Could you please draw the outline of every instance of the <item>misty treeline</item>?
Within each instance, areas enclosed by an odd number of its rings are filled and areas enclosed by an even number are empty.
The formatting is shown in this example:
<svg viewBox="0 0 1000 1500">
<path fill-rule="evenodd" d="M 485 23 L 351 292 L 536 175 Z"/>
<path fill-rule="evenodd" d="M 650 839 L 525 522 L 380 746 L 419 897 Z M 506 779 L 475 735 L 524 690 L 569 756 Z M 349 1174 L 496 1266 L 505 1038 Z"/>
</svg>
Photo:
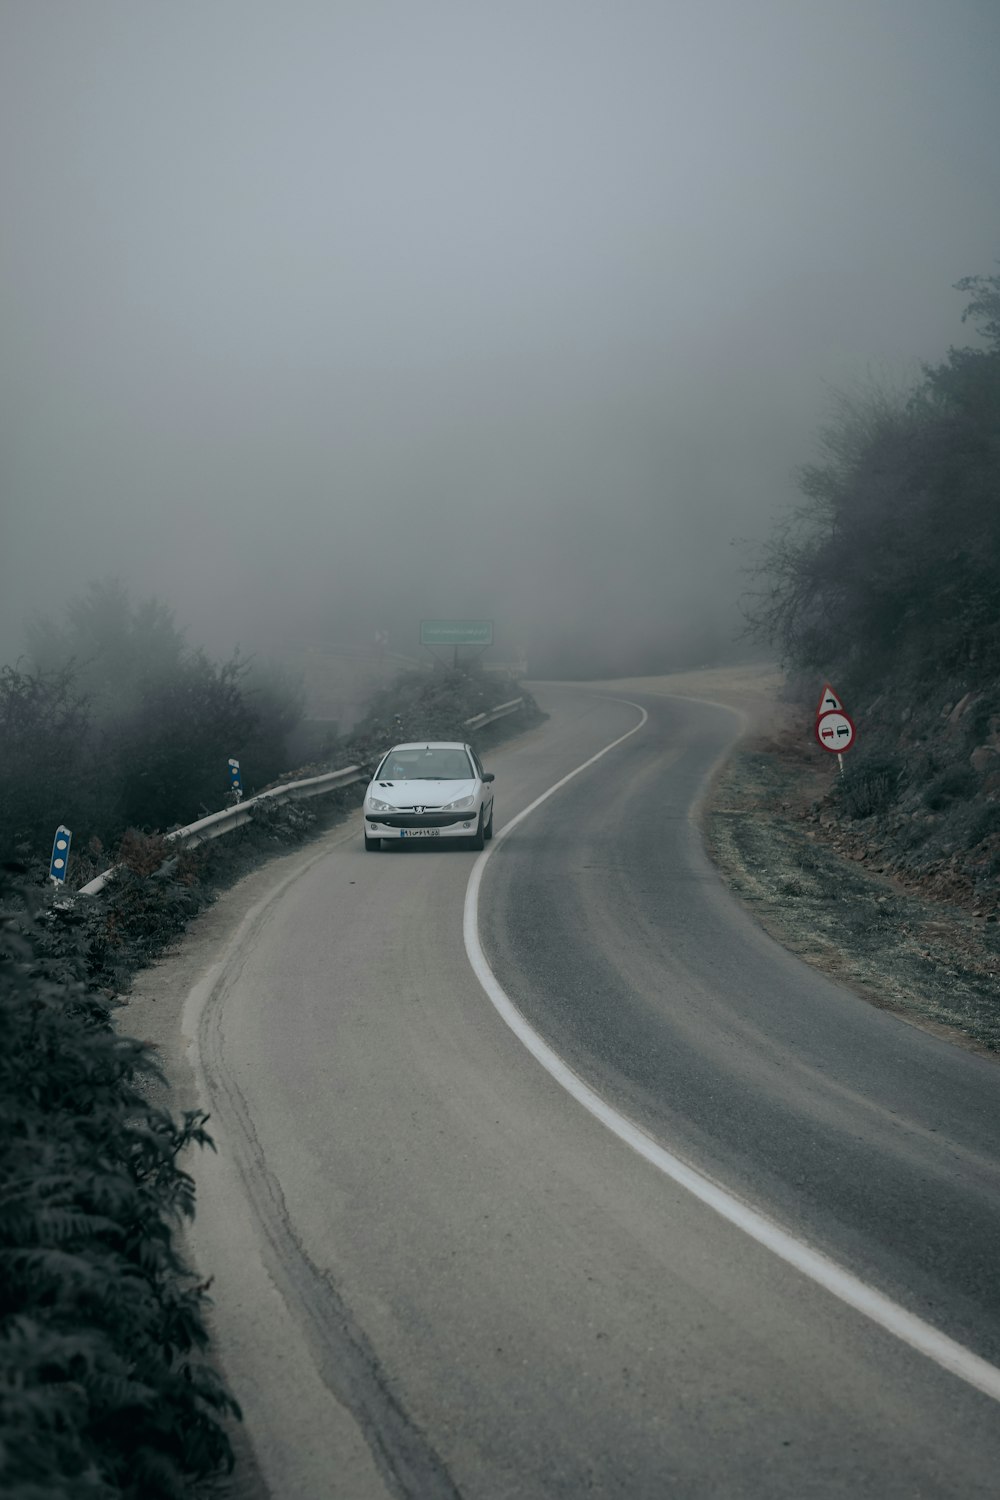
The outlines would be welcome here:
<svg viewBox="0 0 1000 1500">
<path fill-rule="evenodd" d="M 0 858 L 34 858 L 47 852 L 58 823 L 73 829 L 77 851 L 107 849 L 130 827 L 164 829 L 193 820 L 226 804 L 229 756 L 240 759 L 247 791 L 264 786 L 287 768 L 287 738 L 303 716 L 302 689 L 278 670 L 234 657 L 220 663 L 188 644 L 170 609 L 158 601 L 135 602 L 119 579 L 94 582 L 56 618 L 38 619 L 27 628 L 27 656 L 0 672 Z"/>
<path fill-rule="evenodd" d="M 903 395 L 875 389 L 838 398 L 833 418 L 821 434 L 820 459 L 799 471 L 801 503 L 783 519 L 761 552 L 744 606 L 752 634 L 777 646 L 787 667 L 831 680 L 852 704 L 899 682 L 985 682 L 1000 671 L 1000 276 L 973 276 L 955 285 L 970 298 L 963 316 L 976 327 L 987 347 L 951 349 L 943 363 L 925 366 L 920 384 Z"/>
</svg>

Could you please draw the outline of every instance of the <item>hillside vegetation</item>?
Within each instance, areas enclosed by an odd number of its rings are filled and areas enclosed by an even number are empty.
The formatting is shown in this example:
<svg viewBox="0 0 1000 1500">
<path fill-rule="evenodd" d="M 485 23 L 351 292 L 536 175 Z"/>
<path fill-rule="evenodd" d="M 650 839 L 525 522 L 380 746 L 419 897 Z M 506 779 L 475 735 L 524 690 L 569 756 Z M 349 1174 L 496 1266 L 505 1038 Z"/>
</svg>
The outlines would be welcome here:
<svg viewBox="0 0 1000 1500">
<path fill-rule="evenodd" d="M 949 897 L 995 908 L 1000 878 L 1000 277 L 968 277 L 957 286 L 969 299 L 964 316 L 981 335 L 981 348 L 952 348 L 942 363 L 926 366 L 917 388 L 900 396 L 878 391 L 839 398 L 833 419 L 822 434 L 819 460 L 800 471 L 801 503 L 783 519 L 761 553 L 745 605 L 752 635 L 776 647 L 789 674 L 790 691 L 811 712 L 823 682 L 830 681 L 858 726 L 858 742 L 812 818 L 825 827 L 834 821 L 886 869 Z"/>
<path fill-rule="evenodd" d="M 275 671 L 235 657 L 220 664 L 187 643 L 168 608 L 154 600 L 136 604 L 119 580 L 92 583 L 85 594 L 69 604 L 61 620 L 38 620 L 28 629 L 28 657 L 0 671 L 0 858 L 30 860 L 48 854 L 56 826 L 63 822 L 75 832 L 77 859 L 89 843 L 96 860 L 130 828 L 165 829 L 190 821 L 224 804 L 228 786 L 227 761 L 235 756 L 245 768 L 248 790 L 262 787 L 288 767 L 286 741 L 303 713 L 300 689 Z"/>
</svg>

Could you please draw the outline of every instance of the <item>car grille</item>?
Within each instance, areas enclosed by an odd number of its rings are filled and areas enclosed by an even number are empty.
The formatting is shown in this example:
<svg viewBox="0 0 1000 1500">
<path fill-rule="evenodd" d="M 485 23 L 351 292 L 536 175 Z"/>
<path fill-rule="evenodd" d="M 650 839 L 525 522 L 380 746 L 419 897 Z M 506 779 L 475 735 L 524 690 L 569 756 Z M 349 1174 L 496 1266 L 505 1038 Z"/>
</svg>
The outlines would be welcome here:
<svg viewBox="0 0 1000 1500">
<path fill-rule="evenodd" d="M 369 815 L 369 821 L 376 821 L 383 826 L 395 828 L 448 827 L 464 821 L 471 821 L 476 814 L 474 808 L 464 812 L 432 813 L 377 813 Z"/>
</svg>

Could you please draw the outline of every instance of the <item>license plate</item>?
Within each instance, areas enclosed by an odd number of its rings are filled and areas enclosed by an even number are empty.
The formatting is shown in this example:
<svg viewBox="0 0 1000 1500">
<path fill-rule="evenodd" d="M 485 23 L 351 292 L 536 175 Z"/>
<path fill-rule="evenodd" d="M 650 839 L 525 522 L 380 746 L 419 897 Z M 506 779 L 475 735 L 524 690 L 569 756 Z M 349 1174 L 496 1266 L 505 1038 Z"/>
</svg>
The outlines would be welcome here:
<svg viewBox="0 0 1000 1500">
<path fill-rule="evenodd" d="M 440 837 L 440 830 L 436 828 L 424 828 L 422 829 L 400 829 L 400 838 L 429 837 Z"/>
</svg>

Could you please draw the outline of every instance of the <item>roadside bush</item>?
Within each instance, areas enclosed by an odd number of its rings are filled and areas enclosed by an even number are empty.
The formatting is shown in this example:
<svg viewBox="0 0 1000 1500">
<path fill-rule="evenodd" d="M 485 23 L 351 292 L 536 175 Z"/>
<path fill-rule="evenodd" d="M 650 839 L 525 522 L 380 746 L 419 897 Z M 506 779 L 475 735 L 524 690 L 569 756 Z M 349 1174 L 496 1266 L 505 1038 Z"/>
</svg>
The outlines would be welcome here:
<svg viewBox="0 0 1000 1500">
<path fill-rule="evenodd" d="M 930 815 L 912 817 L 904 823 L 897 836 L 897 843 L 904 852 L 912 853 L 925 847 L 932 838 L 935 831 L 934 821 Z"/>
<path fill-rule="evenodd" d="M 923 791 L 922 798 L 924 805 L 932 811 L 942 811 L 955 801 L 972 796 L 977 789 L 979 780 L 975 772 L 967 765 L 958 764 L 947 767 L 938 773 L 928 784 Z"/>
<path fill-rule="evenodd" d="M 985 840 L 1000 832 L 1000 803 L 992 802 L 980 802 L 970 807 L 966 835 L 966 845 L 972 851 Z"/>
<path fill-rule="evenodd" d="M 96 908 L 97 922 L 91 918 L 88 951 L 89 973 L 94 982 L 118 992 L 126 991 L 132 973 L 150 963 L 175 943 L 206 899 L 199 887 L 197 851 L 179 850 L 159 835 L 142 835 L 131 829 L 124 842 L 105 900 Z"/>
<path fill-rule="evenodd" d="M 848 768 L 835 784 L 833 796 L 851 819 L 862 819 L 885 812 L 896 802 L 904 772 L 898 761 L 873 759 Z"/>
<path fill-rule="evenodd" d="M 194 1183 L 178 1162 L 189 1145 L 211 1145 L 202 1113 L 187 1113 L 180 1123 L 148 1102 L 139 1086 L 140 1076 L 157 1070 L 146 1045 L 113 1032 L 107 1008 L 85 982 L 82 944 L 76 954 L 77 977 L 70 977 L 69 938 L 59 979 L 43 942 L 39 894 L 7 866 L 0 874 L 0 1136 L 0 1492 L 11 1500 L 186 1500 L 196 1481 L 233 1464 L 223 1420 L 239 1410 L 213 1369 L 204 1362 L 206 1287 L 197 1283 L 178 1253 L 175 1231 L 194 1211 Z"/>
<path fill-rule="evenodd" d="M 417 739 L 477 741 L 478 735 L 466 727 L 466 720 L 517 696 L 524 698 L 524 708 L 517 717 L 520 724 L 536 722 L 543 716 L 532 697 L 515 679 L 474 666 L 439 668 L 430 673 L 407 672 L 372 698 L 369 711 L 356 727 L 343 748 L 351 761 L 373 761 L 394 743 Z M 511 721 L 500 721 L 509 727 Z"/>
<path fill-rule="evenodd" d="M 265 803 L 256 805 L 252 810 L 252 825 L 257 835 L 262 836 L 273 843 L 289 844 L 307 836 L 317 824 L 317 813 L 308 801 L 301 802 L 292 801 L 283 803 Z"/>
</svg>

